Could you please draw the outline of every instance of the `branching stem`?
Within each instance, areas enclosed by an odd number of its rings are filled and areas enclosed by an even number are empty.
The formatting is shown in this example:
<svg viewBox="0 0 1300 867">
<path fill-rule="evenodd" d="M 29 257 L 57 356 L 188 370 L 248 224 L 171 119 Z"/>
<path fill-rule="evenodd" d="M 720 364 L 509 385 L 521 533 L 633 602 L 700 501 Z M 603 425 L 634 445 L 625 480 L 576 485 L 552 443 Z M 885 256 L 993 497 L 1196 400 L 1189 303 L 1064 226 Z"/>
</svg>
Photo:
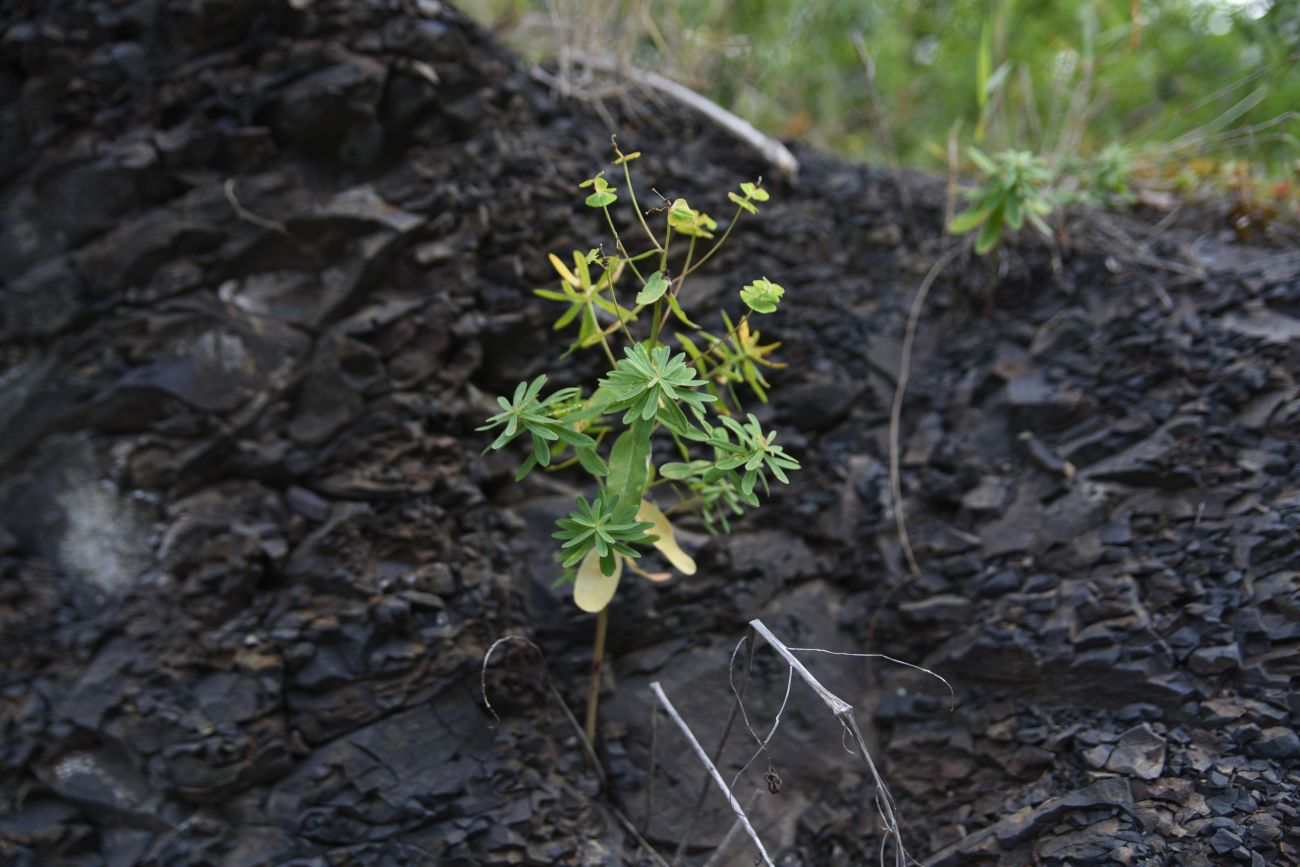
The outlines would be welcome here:
<svg viewBox="0 0 1300 867">
<path fill-rule="evenodd" d="M 683 279 L 693 271 L 696 270 L 708 261 L 726 241 L 737 223 L 739 222 L 743 209 L 738 207 L 735 215 L 722 236 L 704 256 L 691 268 L 686 270 L 682 275 Z"/>
</svg>

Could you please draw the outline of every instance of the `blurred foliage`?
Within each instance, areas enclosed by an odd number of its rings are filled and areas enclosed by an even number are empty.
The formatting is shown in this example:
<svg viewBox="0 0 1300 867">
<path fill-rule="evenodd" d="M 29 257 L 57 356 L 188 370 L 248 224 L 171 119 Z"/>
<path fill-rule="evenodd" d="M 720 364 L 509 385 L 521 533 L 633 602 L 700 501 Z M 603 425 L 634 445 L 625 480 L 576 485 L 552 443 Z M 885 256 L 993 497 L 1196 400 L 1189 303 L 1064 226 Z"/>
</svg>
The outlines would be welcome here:
<svg viewBox="0 0 1300 867">
<path fill-rule="evenodd" d="M 851 157 L 938 168 L 972 144 L 991 151 L 1015 148 L 1034 152 L 1059 165 L 1064 161 L 1091 159 L 1119 141 L 1146 175 L 1174 182 L 1197 157 L 1212 163 L 1211 177 L 1231 158 L 1236 179 L 1244 160 L 1274 188 L 1281 178 L 1292 196 L 1300 163 L 1300 4 L 1293 0 L 772 0 L 624 0 L 603 3 L 568 0 L 468 0 L 468 9 L 502 31 L 516 49 L 537 59 L 565 46 L 621 59 L 677 78 L 778 137 L 797 138 Z M 883 153 L 881 123 L 889 125 L 896 154 Z M 854 46 L 859 33 L 865 56 Z"/>
</svg>

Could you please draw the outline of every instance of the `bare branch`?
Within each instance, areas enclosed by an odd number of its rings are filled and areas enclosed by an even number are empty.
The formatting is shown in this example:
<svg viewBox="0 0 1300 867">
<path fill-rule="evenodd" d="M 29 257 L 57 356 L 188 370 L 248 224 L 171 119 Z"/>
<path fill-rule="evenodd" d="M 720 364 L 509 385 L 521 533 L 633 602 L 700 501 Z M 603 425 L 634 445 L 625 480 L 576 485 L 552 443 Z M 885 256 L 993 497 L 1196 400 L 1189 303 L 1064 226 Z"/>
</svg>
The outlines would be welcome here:
<svg viewBox="0 0 1300 867">
<path fill-rule="evenodd" d="M 845 732 L 851 737 L 864 760 L 876 786 L 875 801 L 888 835 L 894 839 L 896 847 L 894 860 L 896 865 L 906 865 L 908 858 L 897 822 L 894 801 L 868 750 L 863 736 L 854 716 L 852 706 L 824 687 L 794 654 L 758 618 L 749 622 L 751 628 L 769 643 L 827 706 L 840 722 Z M 882 842 L 882 862 L 885 843 L 886 837 Z"/>
<path fill-rule="evenodd" d="M 655 681 L 650 684 L 650 688 L 669 716 L 682 732 L 692 749 L 703 764 L 723 794 L 732 810 L 756 846 L 766 867 L 775 867 L 762 842 L 753 827 L 740 804 L 734 796 L 714 764 L 664 692 L 659 682 Z"/>
</svg>

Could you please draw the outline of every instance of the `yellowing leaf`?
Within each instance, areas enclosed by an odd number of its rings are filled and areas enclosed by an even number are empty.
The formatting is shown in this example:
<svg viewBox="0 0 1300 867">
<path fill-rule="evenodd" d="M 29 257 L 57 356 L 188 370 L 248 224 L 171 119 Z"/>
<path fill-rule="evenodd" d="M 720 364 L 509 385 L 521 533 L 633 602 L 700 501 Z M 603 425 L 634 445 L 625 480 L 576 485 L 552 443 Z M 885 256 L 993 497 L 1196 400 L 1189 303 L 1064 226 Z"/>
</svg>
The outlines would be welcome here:
<svg viewBox="0 0 1300 867">
<path fill-rule="evenodd" d="M 669 561 L 674 568 L 686 575 L 693 575 L 696 571 L 696 562 L 678 546 L 672 525 L 659 508 L 650 500 L 642 500 L 636 516 L 637 521 L 649 522 L 654 526 L 647 532 L 658 537 L 654 545 Z"/>
<path fill-rule="evenodd" d="M 594 547 L 580 563 L 574 584 L 574 601 L 581 610 L 591 613 L 598 613 L 606 607 L 616 592 L 621 577 L 623 566 L 623 557 L 617 556 L 613 574 L 607 577 L 601 572 L 598 552 Z"/>
<path fill-rule="evenodd" d="M 578 289 L 582 285 L 578 279 L 560 259 L 556 254 L 552 253 L 548 255 L 550 261 L 565 282 Z"/>
</svg>

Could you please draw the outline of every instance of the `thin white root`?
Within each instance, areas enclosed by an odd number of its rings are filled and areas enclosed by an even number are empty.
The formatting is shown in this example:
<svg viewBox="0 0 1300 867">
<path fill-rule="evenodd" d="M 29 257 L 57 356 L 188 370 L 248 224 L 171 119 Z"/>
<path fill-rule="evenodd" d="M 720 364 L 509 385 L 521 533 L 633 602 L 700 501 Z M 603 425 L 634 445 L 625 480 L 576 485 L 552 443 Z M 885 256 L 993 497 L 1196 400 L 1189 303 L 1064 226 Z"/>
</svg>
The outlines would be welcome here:
<svg viewBox="0 0 1300 867">
<path fill-rule="evenodd" d="M 757 847 L 763 863 L 768 867 L 775 867 L 761 840 L 749 820 L 743 808 L 734 796 L 714 764 L 664 692 L 659 682 L 650 683 L 650 688 L 666 712 L 678 727 L 723 794 L 732 810 L 748 835 Z"/>
</svg>

